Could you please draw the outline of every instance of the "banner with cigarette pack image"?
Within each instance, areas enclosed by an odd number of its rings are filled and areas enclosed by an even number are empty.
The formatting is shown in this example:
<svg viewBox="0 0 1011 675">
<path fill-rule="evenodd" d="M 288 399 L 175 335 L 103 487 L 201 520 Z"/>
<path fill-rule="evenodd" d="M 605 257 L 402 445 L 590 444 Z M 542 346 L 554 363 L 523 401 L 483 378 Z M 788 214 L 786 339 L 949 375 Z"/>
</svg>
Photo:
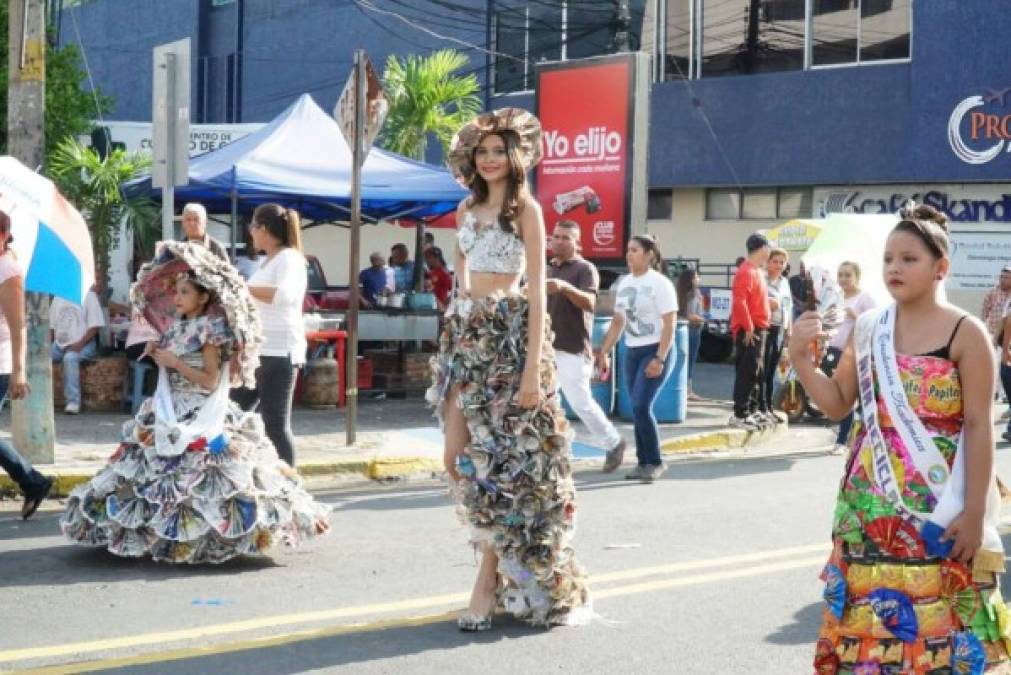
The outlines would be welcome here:
<svg viewBox="0 0 1011 675">
<path fill-rule="evenodd" d="M 635 64 L 632 54 L 538 65 L 536 81 L 537 113 L 543 128 L 544 157 L 536 169 L 535 182 L 536 196 L 542 207 L 548 235 L 559 221 L 570 220 L 580 224 L 582 256 L 595 260 L 622 260 L 630 229 L 632 182 Z"/>
</svg>

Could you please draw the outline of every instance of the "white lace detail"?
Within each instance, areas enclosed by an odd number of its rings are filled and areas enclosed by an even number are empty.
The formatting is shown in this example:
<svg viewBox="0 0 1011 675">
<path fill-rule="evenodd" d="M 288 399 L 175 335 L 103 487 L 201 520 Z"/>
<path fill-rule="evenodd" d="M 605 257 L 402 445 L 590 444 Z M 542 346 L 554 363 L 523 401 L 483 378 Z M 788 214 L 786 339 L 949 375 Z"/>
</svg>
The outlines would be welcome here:
<svg viewBox="0 0 1011 675">
<path fill-rule="evenodd" d="M 521 239 L 516 235 L 503 231 L 497 223 L 491 223 L 481 226 L 472 212 L 467 211 L 463 221 L 458 230 L 457 236 L 460 247 L 467 259 L 468 269 L 473 272 L 519 274 L 525 269 L 525 248 Z"/>
</svg>

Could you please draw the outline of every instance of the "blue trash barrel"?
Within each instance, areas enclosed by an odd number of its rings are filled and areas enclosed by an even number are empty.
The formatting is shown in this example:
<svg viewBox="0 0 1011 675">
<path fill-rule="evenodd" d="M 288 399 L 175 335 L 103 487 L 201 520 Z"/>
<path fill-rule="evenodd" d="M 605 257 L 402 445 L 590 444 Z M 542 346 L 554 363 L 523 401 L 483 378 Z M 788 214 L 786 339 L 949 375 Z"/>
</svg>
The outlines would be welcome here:
<svg viewBox="0 0 1011 675">
<path fill-rule="evenodd" d="M 679 319 L 676 324 L 672 353 L 667 358 L 675 358 L 669 376 L 661 388 L 654 404 L 654 415 L 659 423 L 679 423 L 685 420 L 687 412 L 687 378 L 688 322 Z M 633 418 L 631 401 L 626 388 L 623 373 L 625 346 L 623 338 L 618 344 L 615 372 L 617 378 L 617 409 L 619 417 L 628 421 Z"/>
<path fill-rule="evenodd" d="M 610 416 L 614 408 L 615 377 L 613 371 L 605 382 L 595 377 L 591 380 L 591 393 L 593 398 L 601 408 L 606 415 Z M 611 317 L 601 316 L 594 317 L 591 344 L 596 354 L 610 326 Z M 573 420 L 579 418 L 562 395 L 562 402 L 565 414 L 568 419 Z M 612 349 L 612 363 L 614 358 Z"/>
</svg>

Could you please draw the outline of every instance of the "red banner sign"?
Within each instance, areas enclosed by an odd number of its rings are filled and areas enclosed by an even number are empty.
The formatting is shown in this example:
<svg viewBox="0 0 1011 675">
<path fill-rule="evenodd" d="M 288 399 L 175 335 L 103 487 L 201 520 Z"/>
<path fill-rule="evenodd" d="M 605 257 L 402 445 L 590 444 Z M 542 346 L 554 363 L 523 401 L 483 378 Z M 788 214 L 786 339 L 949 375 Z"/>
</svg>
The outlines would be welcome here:
<svg viewBox="0 0 1011 675">
<path fill-rule="evenodd" d="M 622 259 L 629 231 L 633 84 L 633 61 L 629 58 L 610 58 L 549 64 L 539 67 L 537 75 L 537 113 L 543 128 L 544 157 L 536 168 L 536 194 L 543 210 L 549 236 L 558 221 L 571 220 L 579 224 L 584 257 L 597 260 Z"/>
</svg>

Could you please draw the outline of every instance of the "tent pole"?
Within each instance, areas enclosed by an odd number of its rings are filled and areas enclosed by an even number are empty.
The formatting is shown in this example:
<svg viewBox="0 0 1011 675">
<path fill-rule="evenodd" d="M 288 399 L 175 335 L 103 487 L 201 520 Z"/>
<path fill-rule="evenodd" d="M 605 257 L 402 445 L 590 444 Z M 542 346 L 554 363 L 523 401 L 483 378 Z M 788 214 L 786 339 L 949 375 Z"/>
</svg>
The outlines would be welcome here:
<svg viewBox="0 0 1011 675">
<path fill-rule="evenodd" d="M 234 187 L 231 193 L 231 212 L 230 235 L 231 244 L 230 251 L 234 261 L 237 257 L 236 253 L 237 237 L 237 204 L 238 206 L 237 192 Z"/>
<path fill-rule="evenodd" d="M 350 240 L 349 245 L 349 279 L 350 295 L 347 316 L 346 389 L 346 445 L 353 445 L 356 440 L 356 423 L 358 398 L 357 375 L 359 287 L 357 279 L 360 262 L 361 197 L 361 176 L 364 159 L 365 113 L 366 58 L 364 50 L 356 50 L 354 57 L 355 68 L 354 72 L 355 96 L 353 159 Z"/>
<path fill-rule="evenodd" d="M 416 292 L 421 292 L 424 290 L 423 277 L 424 253 L 424 235 L 426 231 L 425 221 L 419 218 L 416 222 L 415 261 L 413 272 L 412 286 Z"/>
</svg>

